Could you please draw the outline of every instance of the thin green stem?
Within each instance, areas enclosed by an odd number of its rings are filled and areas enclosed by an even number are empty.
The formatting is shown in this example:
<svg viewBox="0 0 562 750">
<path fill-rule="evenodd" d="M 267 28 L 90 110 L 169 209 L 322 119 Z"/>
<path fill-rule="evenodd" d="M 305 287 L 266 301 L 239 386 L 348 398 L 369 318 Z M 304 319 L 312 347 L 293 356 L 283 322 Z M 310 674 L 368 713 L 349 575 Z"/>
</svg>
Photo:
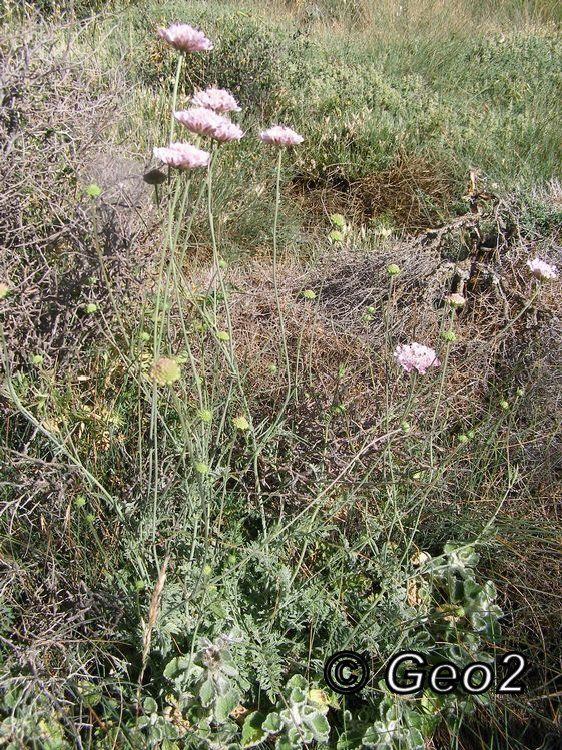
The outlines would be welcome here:
<svg viewBox="0 0 562 750">
<path fill-rule="evenodd" d="M 278 153 L 276 174 L 275 208 L 273 226 L 273 247 L 272 270 L 274 293 L 280 329 L 281 338 L 287 375 L 287 394 L 283 410 L 286 408 L 291 396 L 291 368 L 284 322 L 280 301 L 278 282 L 278 224 L 280 201 L 280 181 L 282 157 L 282 149 L 279 149 Z"/>
<path fill-rule="evenodd" d="M 513 326 L 524 314 L 530 307 L 538 295 L 540 288 L 540 284 L 536 284 L 538 285 L 526 303 L 516 316 L 510 321 L 506 327 L 497 334 L 496 333 L 495 339 L 497 340 L 504 336 Z"/>
<path fill-rule="evenodd" d="M 171 143 L 173 142 L 175 123 L 174 113 L 176 109 L 177 101 L 177 96 L 181 71 L 183 60 L 183 53 L 179 51 L 178 57 L 172 97 L 172 103 L 170 120 L 169 141 Z"/>
<path fill-rule="evenodd" d="M 216 151 L 209 162 L 207 180 L 207 201 L 208 217 L 214 263 L 224 304 L 229 337 L 228 344 L 228 351 L 231 368 L 235 376 L 240 394 L 247 412 L 251 418 L 240 375 L 236 362 L 234 350 L 233 333 L 227 291 L 221 269 L 216 239 L 212 201 L 212 183 L 213 168 Z M 254 462 L 256 489 L 260 512 L 261 523 L 265 542 L 267 548 L 267 526 L 256 461 Z M 257 458 L 258 450 L 254 429 L 252 424 L 251 435 L 255 457 Z M 216 324 L 216 308 L 215 310 L 215 326 Z"/>
<path fill-rule="evenodd" d="M 445 380 L 447 372 L 451 346 L 451 342 L 447 340 L 444 358 L 442 365 L 438 394 L 432 419 L 430 435 L 430 462 L 431 468 L 433 471 L 434 461 L 434 450 L 433 452 L 435 434 L 434 433 L 439 410 L 443 395 Z M 450 330 L 452 330 L 455 316 L 455 309 L 452 307 L 450 314 Z"/>
</svg>

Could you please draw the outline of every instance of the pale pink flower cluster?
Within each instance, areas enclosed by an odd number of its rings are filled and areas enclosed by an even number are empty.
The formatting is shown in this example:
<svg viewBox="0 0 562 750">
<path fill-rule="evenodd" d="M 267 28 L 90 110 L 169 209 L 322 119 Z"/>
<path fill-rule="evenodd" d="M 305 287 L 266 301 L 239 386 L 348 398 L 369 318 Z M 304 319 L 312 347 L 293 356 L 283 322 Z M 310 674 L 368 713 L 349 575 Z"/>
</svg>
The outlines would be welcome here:
<svg viewBox="0 0 562 750">
<path fill-rule="evenodd" d="M 203 91 L 196 92 L 191 99 L 192 105 L 199 107 L 204 107 L 219 113 L 238 112 L 240 108 L 235 98 L 226 90 L 210 86 Z"/>
<path fill-rule="evenodd" d="M 196 147 L 191 144 L 182 142 L 176 142 L 167 147 L 155 147 L 153 151 L 154 156 L 169 166 L 175 167 L 181 169 L 195 169 L 201 167 L 205 167 L 209 164 L 210 158 L 209 153 Z"/>
<path fill-rule="evenodd" d="M 410 372 L 414 370 L 421 374 L 425 374 L 429 367 L 437 367 L 441 364 L 437 356 L 436 351 L 429 347 L 423 345 L 413 341 L 410 345 L 397 345 L 394 355 L 398 362 L 406 372 Z"/>
<path fill-rule="evenodd" d="M 287 126 L 275 125 L 260 133 L 260 138 L 263 142 L 281 147 L 286 146 L 294 146 L 303 142 L 304 138 L 295 131 Z"/>
<path fill-rule="evenodd" d="M 536 257 L 533 259 L 526 262 L 533 276 L 541 280 L 552 280 L 558 278 L 558 273 L 556 267 Z"/>
<path fill-rule="evenodd" d="M 174 114 L 175 119 L 193 133 L 211 137 L 220 142 L 225 142 L 239 140 L 243 135 L 243 131 L 226 117 L 222 116 L 211 110 L 203 107 L 191 107 L 190 109 L 176 112 Z"/>
<path fill-rule="evenodd" d="M 209 51 L 213 49 L 213 43 L 207 38 L 203 32 L 187 24 L 172 24 L 167 29 L 161 28 L 158 29 L 158 35 L 165 41 L 177 50 L 189 52 Z"/>
<path fill-rule="evenodd" d="M 227 121 L 219 125 L 213 130 L 212 138 L 219 142 L 224 143 L 240 140 L 244 134 L 239 126 L 229 121 Z"/>
<path fill-rule="evenodd" d="M 192 132 L 202 135 L 210 135 L 215 128 L 222 123 L 225 119 L 211 110 L 200 107 L 191 107 L 191 109 L 174 112 L 174 118 Z"/>
</svg>

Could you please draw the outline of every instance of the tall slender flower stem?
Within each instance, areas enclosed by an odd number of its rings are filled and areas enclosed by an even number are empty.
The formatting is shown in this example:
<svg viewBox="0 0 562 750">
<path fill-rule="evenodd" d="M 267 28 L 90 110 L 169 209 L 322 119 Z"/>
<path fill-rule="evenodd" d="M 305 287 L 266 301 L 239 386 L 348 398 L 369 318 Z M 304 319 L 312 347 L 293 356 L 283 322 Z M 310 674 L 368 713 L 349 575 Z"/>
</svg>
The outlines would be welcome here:
<svg viewBox="0 0 562 750">
<path fill-rule="evenodd" d="M 170 144 L 173 140 L 175 127 L 175 122 L 174 113 L 176 109 L 178 88 L 179 88 L 179 83 L 183 61 L 183 53 L 178 51 L 178 57 L 172 97 L 172 104 L 170 120 L 169 140 Z"/>
<path fill-rule="evenodd" d="M 411 410 L 415 395 L 418 378 L 418 374 L 416 370 L 413 370 L 411 374 L 410 383 L 410 388 L 407 401 L 402 417 L 402 422 L 405 422 L 407 419 Z"/>
<path fill-rule="evenodd" d="M 212 198 L 212 189 L 213 183 L 212 179 L 214 162 L 216 157 L 216 150 L 214 152 L 208 166 L 207 181 L 207 205 L 209 226 L 214 263 L 224 303 L 229 338 L 228 345 L 229 363 L 232 371 L 236 378 L 239 392 L 243 401 L 246 412 L 250 415 L 249 409 L 236 362 L 233 344 L 233 333 L 226 286 L 225 286 L 219 258 L 215 231 Z M 251 433 L 255 457 L 254 466 L 255 470 L 256 492 L 258 499 L 262 528 L 267 550 L 267 527 L 257 467 L 258 448 L 254 431 L 252 426 Z M 215 326 L 216 324 L 216 306 L 215 308 Z"/>
<path fill-rule="evenodd" d="M 515 317 L 509 322 L 505 328 L 496 334 L 495 339 L 499 339 L 505 335 L 513 326 L 525 313 L 529 309 L 536 298 L 540 290 L 540 284 L 536 284 L 538 285 L 527 301 L 523 307 Z"/>
<path fill-rule="evenodd" d="M 279 321 L 281 338 L 287 374 L 287 395 L 283 409 L 287 406 L 291 396 L 291 374 L 290 361 L 283 317 L 281 308 L 278 285 L 278 270 L 277 266 L 278 258 L 278 222 L 280 202 L 280 181 L 282 157 L 282 149 L 280 148 L 278 152 L 276 174 L 275 208 L 273 226 L 273 247 L 272 270 L 274 292 L 277 312 Z"/>
<path fill-rule="evenodd" d="M 384 330 L 385 346 L 384 364 L 385 368 L 385 395 L 386 401 L 385 405 L 386 409 L 386 428 L 388 431 L 390 416 L 390 405 L 389 378 L 390 374 L 388 357 L 391 350 L 390 339 L 391 318 L 392 318 L 394 299 L 394 277 L 390 276 L 388 304 L 385 310 L 384 319 L 385 332 Z"/>
<path fill-rule="evenodd" d="M 430 465 L 433 470 L 433 454 L 434 432 L 435 427 L 440 406 L 442 399 L 451 346 L 451 341 L 447 341 L 445 351 L 442 367 L 438 394 L 432 419 L 430 437 Z M 455 309 L 452 307 L 450 317 L 450 325 L 452 330 L 455 316 Z"/>
</svg>

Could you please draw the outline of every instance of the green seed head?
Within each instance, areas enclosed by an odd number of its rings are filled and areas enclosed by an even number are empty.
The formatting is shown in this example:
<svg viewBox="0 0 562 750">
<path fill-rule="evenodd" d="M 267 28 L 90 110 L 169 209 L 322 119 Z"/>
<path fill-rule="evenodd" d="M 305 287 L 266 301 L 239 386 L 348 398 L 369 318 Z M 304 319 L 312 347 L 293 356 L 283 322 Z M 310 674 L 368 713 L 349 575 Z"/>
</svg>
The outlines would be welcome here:
<svg viewBox="0 0 562 750">
<path fill-rule="evenodd" d="M 444 341 L 448 342 L 452 342 L 456 341 L 457 337 L 455 333 L 451 328 L 450 330 L 444 331 L 441 335 Z"/>
<path fill-rule="evenodd" d="M 80 495 L 75 498 L 74 503 L 75 507 L 80 508 L 85 506 L 87 501 L 86 502 L 86 498 L 82 495 Z"/>
<path fill-rule="evenodd" d="M 99 197 L 100 194 L 101 196 L 101 188 L 96 183 L 92 183 L 85 188 L 85 191 L 87 195 L 93 198 Z"/>
<path fill-rule="evenodd" d="M 44 359 L 43 355 L 37 354 L 36 354 L 31 357 L 31 364 L 32 364 L 36 366 L 40 366 L 44 363 Z"/>
<path fill-rule="evenodd" d="M 228 332 L 224 331 L 218 331 L 216 334 L 217 341 L 218 340 L 222 342 L 226 342 L 230 341 L 230 336 Z"/>
<path fill-rule="evenodd" d="M 89 314 L 95 313 L 98 309 L 98 308 L 97 304 L 93 303 L 88 303 L 85 308 L 86 312 Z"/>
<path fill-rule="evenodd" d="M 210 474 L 209 473 L 209 468 L 207 464 L 206 463 L 197 461 L 194 465 L 196 472 L 203 476 Z"/>
<path fill-rule="evenodd" d="M 212 421 L 212 411 L 211 411 L 207 409 L 203 409 L 198 412 L 199 419 L 203 422 L 209 425 Z"/>
<path fill-rule="evenodd" d="M 248 420 L 242 415 L 232 418 L 232 423 L 235 428 L 239 430 L 244 431 L 248 430 L 250 426 Z"/>
<path fill-rule="evenodd" d="M 330 216 L 330 220 L 333 226 L 338 227 L 336 228 L 343 229 L 345 226 L 345 218 L 342 214 L 336 213 Z"/>
<path fill-rule="evenodd" d="M 312 300 L 316 299 L 316 294 L 313 290 L 309 289 L 307 289 L 302 292 L 302 294 L 305 299 Z"/>
<path fill-rule="evenodd" d="M 468 442 L 469 441 L 469 437 L 465 434 L 460 434 L 458 437 L 458 441 L 462 444 L 464 444 Z"/>
<path fill-rule="evenodd" d="M 160 386 L 171 385 L 181 378 L 181 369 L 177 362 L 173 359 L 165 357 L 160 357 L 153 365 L 151 369 L 151 378 Z"/>
<path fill-rule="evenodd" d="M 387 267 L 387 272 L 389 276 L 395 276 L 400 275 L 401 271 L 400 267 L 397 264 L 393 263 Z"/>
<path fill-rule="evenodd" d="M 501 400 L 503 401 L 500 401 L 500 406 L 502 410 L 507 411 L 509 408 L 509 402 L 505 400 Z"/>
<path fill-rule="evenodd" d="M 402 421 L 401 424 L 401 428 L 404 433 L 406 433 L 410 432 L 411 428 L 411 427 L 410 423 L 406 421 Z"/>
<path fill-rule="evenodd" d="M 0 300 L 1 300 L 7 297 L 11 290 L 8 284 L 4 283 L 5 282 L 0 282 Z"/>
<path fill-rule="evenodd" d="M 148 342 L 150 338 L 150 334 L 146 331 L 143 330 L 139 335 L 139 338 L 141 342 Z"/>
<path fill-rule="evenodd" d="M 210 577 L 213 571 L 212 567 L 208 564 L 206 564 L 205 566 L 204 564 L 202 571 L 204 576 L 209 577 Z"/>
</svg>

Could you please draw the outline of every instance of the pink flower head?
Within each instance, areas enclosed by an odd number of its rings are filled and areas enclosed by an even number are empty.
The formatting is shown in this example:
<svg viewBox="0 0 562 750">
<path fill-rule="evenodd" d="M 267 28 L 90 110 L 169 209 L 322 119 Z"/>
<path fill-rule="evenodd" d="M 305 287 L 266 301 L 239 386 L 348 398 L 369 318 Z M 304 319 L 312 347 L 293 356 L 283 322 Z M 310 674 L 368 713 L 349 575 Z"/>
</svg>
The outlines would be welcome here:
<svg viewBox="0 0 562 750">
<path fill-rule="evenodd" d="M 229 124 L 229 119 L 217 114 L 211 110 L 201 107 L 191 107 L 190 109 L 176 112 L 174 114 L 175 119 L 181 124 L 188 128 L 191 132 L 203 135 L 212 135 L 213 130 L 222 125 Z"/>
<path fill-rule="evenodd" d="M 191 102 L 194 106 L 203 107 L 220 113 L 235 112 L 240 111 L 240 107 L 234 97 L 228 91 L 210 86 L 203 91 L 196 92 L 191 98 Z"/>
<path fill-rule="evenodd" d="M 211 134 L 211 137 L 221 143 L 236 141 L 240 140 L 244 134 L 241 128 L 237 125 L 228 121 L 218 125 Z"/>
<path fill-rule="evenodd" d="M 176 120 L 186 127 L 192 132 L 211 137 L 216 140 L 222 143 L 241 139 L 243 135 L 241 128 L 231 122 L 228 118 L 218 114 L 211 110 L 201 107 L 193 107 L 189 109 L 173 113 Z"/>
<path fill-rule="evenodd" d="M 446 299 L 450 306 L 454 308 L 458 308 L 462 307 L 466 304 L 466 300 L 462 294 L 458 293 L 451 293 Z"/>
<path fill-rule="evenodd" d="M 159 36 L 173 47 L 178 50 L 189 52 L 209 51 L 213 49 L 213 43 L 207 38 L 203 32 L 187 24 L 172 24 L 167 29 L 159 28 L 157 32 Z"/>
<path fill-rule="evenodd" d="M 210 154 L 188 143 L 176 142 L 167 147 L 154 148 L 153 152 L 155 157 L 159 159 L 167 165 L 181 169 L 193 169 L 208 166 L 210 159 Z"/>
<path fill-rule="evenodd" d="M 556 267 L 536 257 L 536 258 L 526 262 L 533 276 L 541 280 L 552 280 L 558 278 L 558 273 Z"/>
<path fill-rule="evenodd" d="M 263 142 L 281 147 L 284 146 L 294 146 L 303 142 L 304 138 L 296 132 L 287 126 L 275 125 L 260 133 L 260 138 Z"/>
<path fill-rule="evenodd" d="M 437 367 L 441 364 L 436 353 L 433 349 L 413 341 L 410 345 L 397 345 L 394 355 L 398 362 L 406 372 L 410 372 L 415 369 L 419 374 L 425 374 L 428 368 L 432 366 Z"/>
</svg>

